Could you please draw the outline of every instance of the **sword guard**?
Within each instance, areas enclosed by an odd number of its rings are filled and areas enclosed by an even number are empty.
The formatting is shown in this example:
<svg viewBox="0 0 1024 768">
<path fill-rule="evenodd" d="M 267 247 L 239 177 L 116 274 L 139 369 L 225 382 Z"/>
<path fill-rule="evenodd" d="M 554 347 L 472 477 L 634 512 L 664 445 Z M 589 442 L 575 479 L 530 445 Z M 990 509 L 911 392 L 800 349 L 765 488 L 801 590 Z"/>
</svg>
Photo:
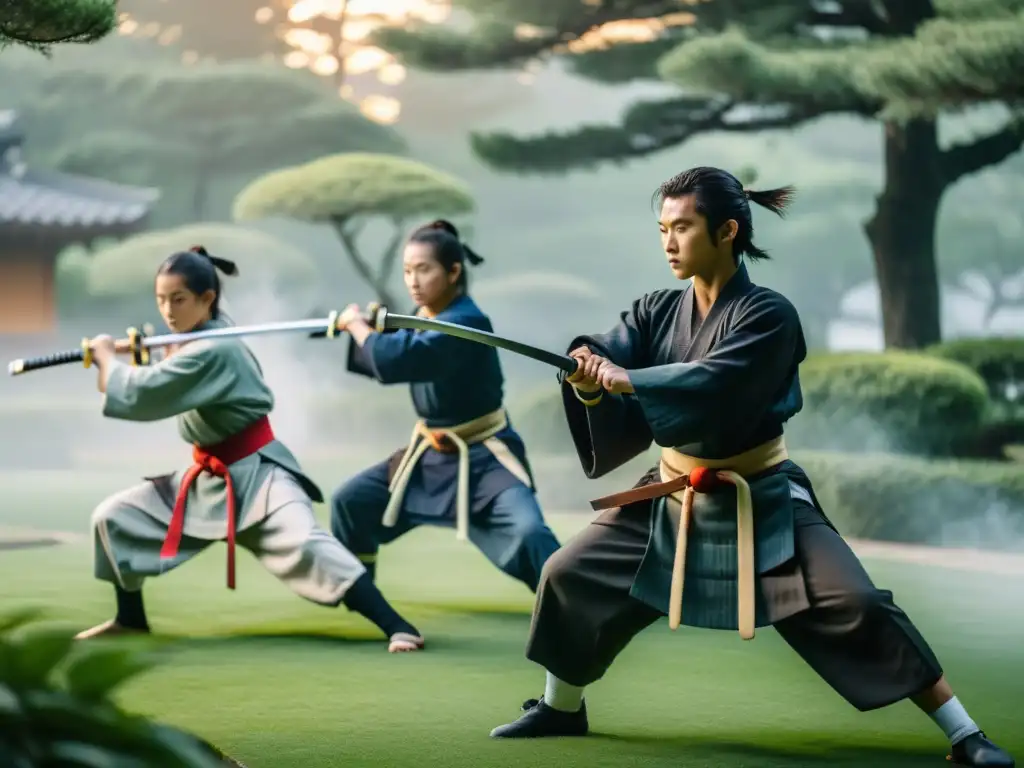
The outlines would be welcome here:
<svg viewBox="0 0 1024 768">
<path fill-rule="evenodd" d="M 375 307 L 370 324 L 378 333 L 383 333 L 387 328 L 387 323 L 388 311 L 387 307 L 380 305 L 375 305 Z"/>
<path fill-rule="evenodd" d="M 129 327 L 126 332 L 128 337 L 129 347 L 133 367 L 149 365 L 150 361 L 150 352 L 148 348 L 143 345 L 143 341 L 146 336 L 145 332 L 133 327 Z"/>
</svg>

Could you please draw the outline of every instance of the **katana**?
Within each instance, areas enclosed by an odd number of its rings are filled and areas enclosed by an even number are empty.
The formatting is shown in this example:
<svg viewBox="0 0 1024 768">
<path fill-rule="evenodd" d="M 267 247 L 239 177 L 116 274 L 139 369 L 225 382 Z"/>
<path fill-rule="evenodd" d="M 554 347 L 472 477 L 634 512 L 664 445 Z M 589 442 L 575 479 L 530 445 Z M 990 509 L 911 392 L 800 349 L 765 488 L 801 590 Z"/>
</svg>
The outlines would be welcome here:
<svg viewBox="0 0 1024 768">
<path fill-rule="evenodd" d="M 445 321 L 428 318 L 390 313 L 386 307 L 377 307 L 373 315 L 373 327 L 379 332 L 390 330 L 405 329 L 434 331 L 492 347 L 506 350 L 555 367 L 570 376 L 577 371 L 578 362 L 568 355 L 558 354 L 521 342 L 505 338 L 496 334 Z"/>
<path fill-rule="evenodd" d="M 145 365 L 149 363 L 151 349 L 206 339 L 243 337 L 259 335 L 285 333 L 313 333 L 317 335 L 330 337 L 337 334 L 340 312 L 334 311 L 324 318 L 272 322 L 259 324 L 207 329 L 197 331 L 149 336 L 134 328 L 127 329 L 127 338 L 115 340 L 115 348 L 118 353 L 131 355 L 134 365 Z M 8 366 L 8 375 L 15 376 L 37 370 L 81 362 L 88 368 L 92 363 L 91 338 L 83 338 L 80 348 L 58 352 L 44 356 L 14 360 Z M 367 317 L 368 323 L 374 320 L 372 311 Z"/>
</svg>

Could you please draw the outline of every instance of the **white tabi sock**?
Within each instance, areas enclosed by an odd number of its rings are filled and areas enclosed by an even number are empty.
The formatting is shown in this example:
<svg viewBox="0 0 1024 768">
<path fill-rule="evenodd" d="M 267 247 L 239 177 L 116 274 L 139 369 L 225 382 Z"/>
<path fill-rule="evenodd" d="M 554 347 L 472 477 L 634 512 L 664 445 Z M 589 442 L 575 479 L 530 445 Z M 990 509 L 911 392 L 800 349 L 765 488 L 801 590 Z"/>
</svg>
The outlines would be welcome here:
<svg viewBox="0 0 1024 768">
<path fill-rule="evenodd" d="M 543 699 L 545 704 L 557 710 L 569 713 L 574 713 L 579 711 L 582 705 L 584 688 L 571 685 L 559 679 L 551 673 L 547 671 L 545 691 Z"/>
<path fill-rule="evenodd" d="M 958 699 L 954 696 L 929 715 L 943 731 L 952 745 L 975 733 L 981 730 L 968 714 Z"/>
</svg>

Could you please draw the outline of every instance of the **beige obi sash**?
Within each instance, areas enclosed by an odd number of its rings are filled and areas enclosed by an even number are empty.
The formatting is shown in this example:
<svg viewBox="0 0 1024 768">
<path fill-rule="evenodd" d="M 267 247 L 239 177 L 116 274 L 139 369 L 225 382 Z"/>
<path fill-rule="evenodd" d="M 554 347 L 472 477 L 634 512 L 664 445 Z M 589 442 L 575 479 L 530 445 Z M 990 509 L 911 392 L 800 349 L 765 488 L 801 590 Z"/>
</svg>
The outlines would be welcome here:
<svg viewBox="0 0 1024 768">
<path fill-rule="evenodd" d="M 672 574 L 669 621 L 671 630 L 679 627 L 681 620 L 688 529 L 690 524 L 694 492 L 708 492 L 717 483 L 725 482 L 736 486 L 738 567 L 738 626 L 741 637 L 747 640 L 754 638 L 755 616 L 755 535 L 752 502 L 750 488 L 744 477 L 763 472 L 789 458 L 783 437 L 779 437 L 736 456 L 719 460 L 703 459 L 686 455 L 670 448 L 662 448 L 659 471 L 662 481 L 667 483 L 688 478 L 685 487 L 668 494 L 680 501 L 682 506 Z"/>
<path fill-rule="evenodd" d="M 421 418 L 414 427 L 409 444 L 394 474 L 389 487 L 391 495 L 381 523 L 387 527 L 393 527 L 397 522 L 408 483 L 417 464 L 425 452 L 431 448 L 444 452 L 452 452 L 443 442 L 448 440 L 459 455 L 456 501 L 457 539 L 464 540 L 468 539 L 469 521 L 469 445 L 483 443 L 504 467 L 527 486 L 533 488 L 530 475 L 507 445 L 494 436 L 509 426 L 505 410 L 501 408 L 471 421 L 449 427 L 439 428 L 429 428 Z"/>
</svg>

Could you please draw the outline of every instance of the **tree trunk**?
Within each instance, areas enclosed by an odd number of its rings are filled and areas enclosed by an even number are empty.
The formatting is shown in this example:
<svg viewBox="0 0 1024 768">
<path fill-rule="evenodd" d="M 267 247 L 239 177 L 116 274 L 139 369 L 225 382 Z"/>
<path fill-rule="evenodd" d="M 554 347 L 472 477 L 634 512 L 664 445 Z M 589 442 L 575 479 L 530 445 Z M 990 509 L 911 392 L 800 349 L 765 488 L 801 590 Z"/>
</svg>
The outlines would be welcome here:
<svg viewBox="0 0 1024 768">
<path fill-rule="evenodd" d="M 914 120 L 902 125 L 890 122 L 885 124 L 885 178 L 883 192 L 878 196 L 875 214 L 864 226 L 872 248 L 880 297 L 885 348 L 919 349 L 941 340 L 940 297 L 935 250 L 935 233 L 939 206 L 947 184 L 942 171 L 936 124 L 930 120 Z"/>
<path fill-rule="evenodd" d="M 351 262 L 360 276 L 374 291 L 379 302 L 390 309 L 397 306 L 396 300 L 390 292 L 386 283 L 373 274 L 368 263 L 362 258 L 356 242 L 356 233 L 348 228 L 352 222 L 344 218 L 334 218 L 331 222 L 343 245 Z"/>
</svg>

